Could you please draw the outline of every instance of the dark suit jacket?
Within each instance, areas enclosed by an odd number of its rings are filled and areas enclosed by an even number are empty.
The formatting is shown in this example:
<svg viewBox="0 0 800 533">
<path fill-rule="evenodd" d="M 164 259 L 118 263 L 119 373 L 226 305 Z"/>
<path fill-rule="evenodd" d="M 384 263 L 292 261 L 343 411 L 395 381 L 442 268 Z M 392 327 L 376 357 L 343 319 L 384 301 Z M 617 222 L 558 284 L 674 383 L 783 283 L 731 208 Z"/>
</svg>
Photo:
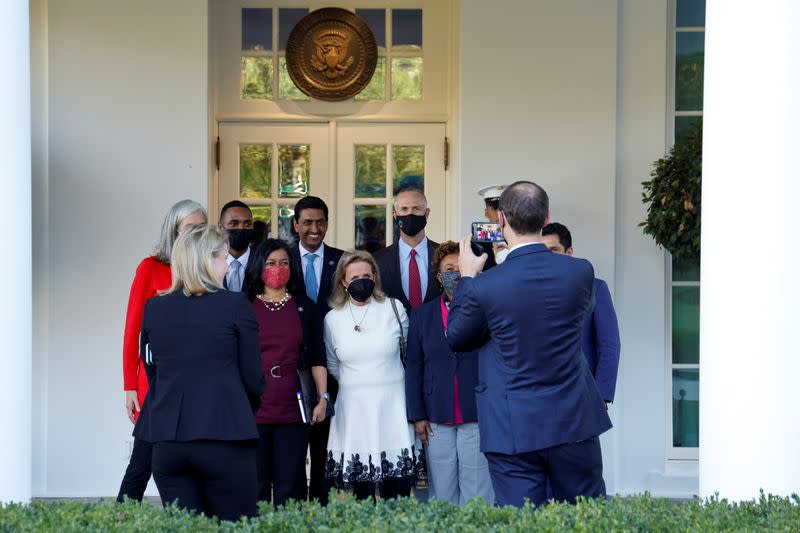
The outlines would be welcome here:
<svg viewBox="0 0 800 533">
<path fill-rule="evenodd" d="M 617 319 L 608 286 L 602 279 L 594 278 L 595 305 L 593 311 L 584 319 L 582 339 L 582 350 L 603 399 L 610 402 L 614 401 L 621 346 Z"/>
<path fill-rule="evenodd" d="M 326 244 L 324 248 L 324 253 L 321 278 L 317 301 L 315 305 L 318 315 L 320 321 L 324 320 L 324 317 L 330 309 L 328 303 L 332 290 L 332 284 L 334 275 L 339 261 L 345 251 L 329 246 Z M 295 271 L 296 287 L 297 293 L 306 294 L 306 290 L 303 272 L 302 260 L 298 246 L 294 245 L 291 249 L 291 261 Z"/>
<path fill-rule="evenodd" d="M 466 277 L 459 282 L 448 317 L 448 342 L 455 351 L 468 351 L 479 347 L 479 383 L 476 389 L 482 452 L 516 454 L 539 450 L 561 444 L 578 442 L 598 435 L 612 427 L 607 411 L 580 347 L 583 321 L 591 306 L 594 274 L 591 264 L 585 260 L 552 253 L 542 244 L 536 243 L 513 251 L 502 264 L 474 278 Z"/>
<path fill-rule="evenodd" d="M 448 423 L 453 421 L 454 409 L 454 377 L 458 378 L 459 403 L 464 422 L 477 422 L 477 412 L 474 388 L 477 384 L 478 374 L 478 350 L 461 354 L 454 353 L 447 343 L 442 321 L 441 300 L 437 298 L 413 310 L 411 314 L 408 337 L 408 355 L 405 378 L 406 388 L 407 416 L 410 421 L 427 420 L 436 423 Z"/>
<path fill-rule="evenodd" d="M 261 367 L 257 323 L 250 303 L 240 294 L 222 290 L 189 298 L 181 292 L 152 298 L 145 304 L 140 342 L 150 386 L 139 420 L 134 429 L 134 436 L 149 442 L 207 440 L 241 440 L 258 439 L 258 434 L 253 413 L 259 405 L 265 382 Z"/>
<path fill-rule="evenodd" d="M 397 243 L 375 253 L 374 257 L 379 268 L 383 293 L 390 297 L 398 299 L 409 312 L 411 308 L 410 303 L 403 290 L 400 269 L 400 256 L 399 247 Z M 428 266 L 428 279 L 424 302 L 428 302 L 441 295 L 441 288 L 429 263 Z M 439 244 L 428 239 L 428 259 L 431 260 Z"/>
</svg>

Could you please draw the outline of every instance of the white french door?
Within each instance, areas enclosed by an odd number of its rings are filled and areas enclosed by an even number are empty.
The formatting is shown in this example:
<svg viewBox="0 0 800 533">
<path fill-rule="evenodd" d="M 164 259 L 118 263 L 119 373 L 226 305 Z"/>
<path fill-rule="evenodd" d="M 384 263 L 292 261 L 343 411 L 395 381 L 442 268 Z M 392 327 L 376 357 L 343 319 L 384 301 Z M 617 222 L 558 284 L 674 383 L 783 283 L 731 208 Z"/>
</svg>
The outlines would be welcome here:
<svg viewBox="0 0 800 533">
<path fill-rule="evenodd" d="M 255 219 L 267 223 L 267 235 L 291 242 L 293 208 L 297 200 L 307 195 L 319 196 L 328 203 L 333 199 L 333 192 L 329 161 L 330 156 L 329 125 L 325 123 L 291 124 L 267 124 L 221 123 L 219 128 L 220 144 L 220 164 L 216 212 L 229 200 L 240 199 L 251 207 Z"/>
<path fill-rule="evenodd" d="M 291 224 L 294 204 L 307 194 L 321 197 L 330 207 L 330 220 L 326 243 L 345 249 L 363 249 L 373 252 L 392 243 L 396 237 L 392 216 L 392 198 L 399 188 L 415 187 L 425 190 L 431 212 L 426 232 L 433 240 L 442 240 L 445 236 L 445 188 L 444 149 L 445 125 L 441 123 L 403 124 L 343 123 L 253 124 L 220 122 L 220 167 L 218 178 L 216 213 L 228 200 L 239 199 L 251 206 L 255 219 L 265 221 L 271 236 L 292 242 Z M 333 170 L 331 161 L 337 161 Z"/>
<path fill-rule="evenodd" d="M 370 124 L 352 123 L 339 125 L 337 129 L 338 152 L 337 167 L 338 243 L 346 249 L 357 248 L 372 252 L 394 242 L 396 233 L 392 217 L 392 200 L 397 191 L 405 187 L 416 187 L 425 191 L 431 213 L 426 232 L 434 240 L 443 240 L 445 231 L 445 185 L 444 150 L 445 124 Z"/>
</svg>

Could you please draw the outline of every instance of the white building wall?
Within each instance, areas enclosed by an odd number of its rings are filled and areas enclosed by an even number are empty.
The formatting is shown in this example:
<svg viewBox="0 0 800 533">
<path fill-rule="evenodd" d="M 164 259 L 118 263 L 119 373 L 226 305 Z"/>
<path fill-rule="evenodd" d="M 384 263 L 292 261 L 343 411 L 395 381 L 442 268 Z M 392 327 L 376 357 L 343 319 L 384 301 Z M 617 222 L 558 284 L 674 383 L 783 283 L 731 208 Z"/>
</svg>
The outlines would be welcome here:
<svg viewBox="0 0 800 533">
<path fill-rule="evenodd" d="M 616 452 L 620 482 L 617 491 L 626 494 L 647 490 L 656 495 L 680 497 L 689 497 L 697 493 L 697 461 L 668 461 L 666 451 L 671 435 L 667 409 L 672 393 L 667 384 L 666 335 L 670 334 L 666 314 L 666 279 L 664 254 L 637 225 L 646 218 L 646 208 L 641 202 L 641 182 L 649 179 L 652 162 L 663 156 L 666 146 L 669 54 L 668 47 L 668 3 L 664 0 L 620 0 L 617 183 L 616 309 L 619 314 L 623 348 L 621 369 L 618 383 L 617 428 L 620 445 Z"/>
<path fill-rule="evenodd" d="M 616 0 L 588 1 L 583 0 L 549 1 L 514 0 L 491 6 L 478 0 L 466 0 L 461 3 L 460 54 L 461 211 L 458 227 L 467 228 L 470 221 L 483 219 L 483 201 L 475 194 L 482 186 L 513 181 L 518 178 L 534 180 L 549 193 L 551 205 L 551 220 L 566 224 L 572 232 L 576 254 L 591 260 L 598 276 L 606 280 L 613 292 L 615 284 L 615 196 L 617 97 L 617 4 Z M 602 437 L 606 481 L 610 492 L 617 487 L 617 467 L 614 455 L 617 428 Z M 618 405 L 613 406 L 610 413 L 616 425 L 620 425 Z"/>
<path fill-rule="evenodd" d="M 598 277 L 606 279 L 613 291 L 620 322 L 623 348 L 616 403 L 610 408 L 615 427 L 603 437 L 605 475 L 609 492 L 628 493 L 645 491 L 671 496 L 689 496 L 697 492 L 696 462 L 672 463 L 667 462 L 667 403 L 670 393 L 665 384 L 665 257 L 637 225 L 646 216 L 641 200 L 641 182 L 648 179 L 651 163 L 665 151 L 668 52 L 667 47 L 667 0 L 625 0 L 511 1 L 491 6 L 477 0 L 463 0 L 460 5 L 460 209 L 457 228 L 482 218 L 482 203 L 475 193 L 480 187 L 520 177 L 535 180 L 550 193 L 552 220 L 564 223 L 572 230 L 576 254 L 592 260 Z"/>
<path fill-rule="evenodd" d="M 41 11 L 32 17 L 34 45 L 46 46 L 47 54 L 33 54 L 34 105 L 49 107 L 44 116 L 34 115 L 34 255 L 35 356 L 34 361 L 34 496 L 114 496 L 126 464 L 125 454 L 131 428 L 122 408 L 121 342 L 127 294 L 136 264 L 151 249 L 164 213 L 175 200 L 188 196 L 204 203 L 208 197 L 207 3 L 187 0 L 112 3 L 101 0 L 74 0 L 68 3 L 35 0 Z M 644 218 L 640 182 L 648 178 L 651 162 L 664 153 L 666 128 L 667 0 L 511 0 L 492 6 L 478 0 L 461 0 L 458 9 L 459 94 L 455 227 L 465 231 L 471 221 L 483 218 L 477 188 L 519 177 L 536 180 L 550 192 L 553 217 L 573 230 L 577 255 L 589 258 L 614 292 L 624 346 L 616 402 L 610 410 L 616 427 L 603 437 L 606 478 L 611 492 L 690 495 L 696 492 L 696 467 L 690 463 L 688 473 L 666 461 L 667 412 L 664 257 L 636 225 Z"/>
<path fill-rule="evenodd" d="M 46 23 L 47 61 L 34 66 L 40 71 L 38 95 L 47 94 L 49 116 L 36 122 L 47 143 L 48 169 L 39 169 L 33 213 L 49 212 L 49 218 L 35 214 L 36 232 L 49 240 L 33 275 L 44 284 L 35 288 L 36 313 L 46 324 L 46 342 L 37 342 L 35 388 L 40 395 L 34 433 L 47 444 L 36 446 L 35 496 L 115 496 L 127 461 L 124 457 L 132 426 L 124 413 L 121 368 L 121 346 L 127 296 L 136 265 L 153 248 L 164 213 L 176 200 L 187 197 L 206 203 L 208 170 L 207 3 L 194 0 L 111 2 L 103 0 L 49 1 L 45 14 L 36 18 L 40 37 Z"/>
</svg>

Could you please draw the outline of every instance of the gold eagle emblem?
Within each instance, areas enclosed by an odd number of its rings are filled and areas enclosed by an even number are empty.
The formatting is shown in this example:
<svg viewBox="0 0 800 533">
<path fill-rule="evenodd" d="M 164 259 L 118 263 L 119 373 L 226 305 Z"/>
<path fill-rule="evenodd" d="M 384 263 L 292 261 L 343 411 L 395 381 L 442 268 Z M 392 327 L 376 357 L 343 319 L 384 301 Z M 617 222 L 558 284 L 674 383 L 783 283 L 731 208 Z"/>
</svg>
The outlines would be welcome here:
<svg viewBox="0 0 800 533">
<path fill-rule="evenodd" d="M 327 78 L 332 80 L 344 75 L 349 68 L 354 62 L 354 57 L 350 55 L 348 50 L 351 38 L 352 37 L 336 30 L 330 30 L 313 39 L 315 47 L 315 53 L 310 59 L 310 64 Z"/>
</svg>

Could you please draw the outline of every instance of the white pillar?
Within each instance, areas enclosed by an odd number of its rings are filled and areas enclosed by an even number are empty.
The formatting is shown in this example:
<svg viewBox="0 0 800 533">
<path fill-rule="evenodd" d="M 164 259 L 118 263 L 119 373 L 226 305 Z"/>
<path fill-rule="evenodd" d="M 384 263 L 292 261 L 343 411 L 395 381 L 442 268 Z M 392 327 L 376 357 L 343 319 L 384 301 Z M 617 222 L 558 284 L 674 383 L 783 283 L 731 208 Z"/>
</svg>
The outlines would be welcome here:
<svg viewBox="0 0 800 533">
<path fill-rule="evenodd" d="M 709 0 L 707 5 L 702 226 L 700 398 L 700 494 L 706 497 L 716 492 L 735 501 L 757 497 L 759 489 L 783 496 L 800 491 L 800 164 L 800 24 L 800 4 L 792 0 Z"/>
<path fill-rule="evenodd" d="M 3 75 L 0 85 L 0 163 L 0 215 L 3 221 L 0 261 L 0 278 L 2 285 L 0 296 L 0 436 L 0 502 L 29 501 L 31 496 L 31 356 L 31 327 L 32 305 L 31 280 L 31 153 L 29 43 L 29 9 L 27 0 L 5 0 L 0 3 L 0 64 Z"/>
</svg>

